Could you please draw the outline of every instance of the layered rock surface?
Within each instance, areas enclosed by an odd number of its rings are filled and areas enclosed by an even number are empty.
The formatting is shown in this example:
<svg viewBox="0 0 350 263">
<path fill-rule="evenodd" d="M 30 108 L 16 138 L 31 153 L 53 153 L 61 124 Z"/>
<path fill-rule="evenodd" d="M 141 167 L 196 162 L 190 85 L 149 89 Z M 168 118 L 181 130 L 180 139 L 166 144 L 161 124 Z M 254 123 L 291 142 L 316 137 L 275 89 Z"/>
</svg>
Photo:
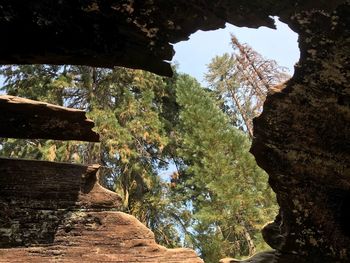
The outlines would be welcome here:
<svg viewBox="0 0 350 263">
<path fill-rule="evenodd" d="M 157 244 L 154 239 L 154 234 L 134 217 L 117 211 L 120 207 L 120 199 L 115 193 L 105 189 L 99 185 L 97 178 L 98 165 L 87 166 L 39 161 L 17 160 L 5 159 L 0 158 L 0 216 L 1 220 L 0 233 L 0 262 L 143 262 L 170 262 L 174 263 L 185 262 L 202 262 L 192 249 L 167 249 Z"/>
<path fill-rule="evenodd" d="M 0 112 L 5 113 L 0 115 L 0 137 L 20 138 L 68 140 L 76 140 L 98 142 L 100 136 L 91 129 L 94 127 L 93 121 L 86 118 L 85 112 L 81 110 L 63 107 L 47 103 L 32 100 L 8 95 L 0 95 Z"/>
</svg>

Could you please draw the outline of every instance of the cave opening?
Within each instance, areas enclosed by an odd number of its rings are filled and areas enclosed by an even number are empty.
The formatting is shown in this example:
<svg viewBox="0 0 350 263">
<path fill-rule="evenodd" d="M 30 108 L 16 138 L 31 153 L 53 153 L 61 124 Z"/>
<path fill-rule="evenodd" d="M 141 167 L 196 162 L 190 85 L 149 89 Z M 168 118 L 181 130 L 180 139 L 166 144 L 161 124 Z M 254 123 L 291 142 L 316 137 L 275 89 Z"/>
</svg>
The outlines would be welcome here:
<svg viewBox="0 0 350 263">
<path fill-rule="evenodd" d="M 226 136 L 243 137 L 249 132 L 243 114 L 236 116 L 230 116 L 239 110 L 232 100 L 223 101 L 218 112 L 216 105 L 207 111 L 208 103 L 217 104 L 220 99 L 229 95 L 227 90 L 213 100 L 209 97 L 201 102 L 206 104 L 206 108 L 199 108 L 198 116 L 192 116 L 191 124 L 182 124 L 183 131 L 190 140 L 211 128 L 216 129 L 216 133 L 202 137 L 200 141 L 192 141 L 192 147 L 179 147 L 181 151 L 187 152 L 181 157 L 163 160 L 149 159 L 158 166 L 153 172 L 159 173 L 159 178 L 146 187 L 146 182 L 135 173 L 145 173 L 145 170 L 134 170 L 123 162 L 130 157 L 122 151 L 130 151 L 131 143 L 124 150 L 125 142 L 115 142 L 115 146 L 106 147 L 106 140 L 101 144 L 36 140 L 2 140 L 0 149 L 2 156 L 86 164 L 101 163 L 100 180 L 103 185 L 121 195 L 125 206 L 123 210 L 137 217 L 155 232 L 157 241 L 169 247 L 176 245 L 167 239 L 157 228 L 162 228 L 162 220 L 170 224 L 180 224 L 172 230 L 179 231 L 179 235 L 171 236 L 183 245 L 193 247 L 208 260 L 212 260 L 227 256 L 238 257 L 250 256 L 256 252 L 268 249 L 259 231 L 266 223 L 272 221 L 277 214 L 278 207 L 273 194 L 267 183 L 267 175 L 260 170 L 248 152 L 251 138 L 235 142 L 222 142 L 218 149 L 213 144 L 214 153 L 207 156 L 202 152 L 211 148 L 204 148 L 193 151 L 189 148 L 205 143 L 211 146 L 215 137 L 225 141 Z M 185 73 L 195 78 L 182 77 L 177 91 L 155 100 L 152 104 L 163 103 L 169 112 L 158 113 L 168 122 L 178 122 L 177 118 L 185 118 L 190 113 L 185 109 L 199 106 L 192 103 L 195 96 L 199 99 L 215 95 L 215 82 L 217 78 L 214 65 L 211 78 L 205 78 L 215 58 L 228 52 L 237 64 L 240 58 L 236 52 L 239 46 L 233 46 L 230 33 L 237 37 L 237 43 L 246 49 L 246 53 L 241 54 L 255 59 L 253 69 L 244 68 L 244 60 L 239 67 L 234 68 L 234 64 L 219 64 L 219 71 L 226 71 L 230 78 L 237 78 L 237 82 L 230 82 L 235 88 L 244 108 L 251 103 L 256 107 L 246 114 L 251 116 L 249 122 L 262 111 L 262 104 L 269 89 L 263 86 L 267 84 L 272 88 L 286 80 L 286 75 L 282 77 L 273 74 L 293 74 L 293 66 L 299 57 L 295 34 L 276 19 L 277 31 L 265 28 L 256 29 L 240 28 L 229 25 L 224 29 L 206 32 L 202 31 L 192 35 L 189 40 L 175 45 L 176 54 L 174 60 L 179 74 Z M 88 115 L 98 126 L 109 120 L 98 112 L 112 105 L 125 102 L 119 91 L 109 95 L 107 89 L 126 89 L 136 103 L 141 103 L 147 87 L 140 86 L 142 78 L 148 81 L 165 81 L 155 76 L 151 77 L 145 73 L 125 69 L 113 70 L 73 66 L 31 65 L 19 67 L 2 67 L 2 77 L 7 79 L 1 91 L 13 95 L 36 99 L 39 95 L 41 100 L 89 111 Z M 146 217 L 136 207 L 144 205 L 145 191 L 148 195 L 153 191 L 144 189 L 151 186 L 157 189 L 157 193 L 153 192 L 161 201 L 160 193 L 168 191 L 166 198 L 182 198 L 170 192 L 181 184 L 180 192 L 192 192 L 192 196 L 176 211 L 180 214 L 174 216 L 168 210 L 180 205 L 172 204 L 168 207 L 148 206 L 150 216 Z M 142 135 L 137 135 L 127 126 L 135 119 L 148 117 L 132 115 L 129 120 L 118 119 L 117 114 L 123 114 L 127 107 L 119 112 L 107 112 L 117 117 L 116 125 L 123 126 L 124 130 L 114 130 L 117 134 L 126 133 L 145 141 L 144 134 L 152 135 L 150 130 L 141 130 Z M 207 209 L 214 204 L 219 204 L 225 209 L 208 211 L 223 215 L 221 219 L 211 218 L 204 223 L 195 218 L 191 219 L 197 228 L 181 216 L 201 214 L 209 213 L 197 208 L 204 205 Z M 244 168 L 233 173 L 223 173 L 224 180 L 217 180 L 217 184 L 208 188 L 219 174 L 222 167 L 210 170 L 220 158 L 227 158 L 232 164 L 222 163 L 224 169 L 236 169 L 232 163 L 236 162 Z M 242 96 L 250 89 L 266 90 L 262 97 L 250 92 L 250 97 Z M 215 122 L 209 122 L 217 116 L 228 123 L 224 126 L 216 126 Z M 200 245 L 186 239 L 190 235 L 202 236 Z M 254 67 L 260 69 L 266 83 L 259 78 L 254 71 Z M 124 85 L 109 83 L 105 85 L 109 77 Z M 181 86 L 188 85 L 192 87 L 192 93 L 188 93 Z M 209 160 L 205 166 L 195 155 Z M 239 70 L 246 70 L 246 75 L 238 79 Z M 147 148 L 152 143 L 162 143 L 160 139 L 141 146 Z M 113 133 L 108 134 L 106 125 L 103 132 L 112 140 Z M 214 201 L 213 191 L 220 196 L 220 201 Z M 106 157 L 108 151 L 114 151 L 115 162 L 112 156 Z M 242 152 L 232 150 L 245 144 Z M 221 188 L 225 188 L 230 194 L 223 196 Z M 237 135 L 231 127 L 238 128 L 242 133 Z M 202 173 L 211 174 L 201 182 Z M 142 164 L 144 156 L 132 165 Z M 122 173 L 128 173 L 130 182 L 121 183 L 128 180 Z M 35 86 L 47 88 L 47 94 Z M 233 187 L 226 183 L 237 180 Z M 220 245 L 220 238 L 229 241 Z M 91 104 L 92 99 L 97 106 L 97 111 Z M 191 169 L 199 169 L 199 174 L 193 173 Z M 176 119 L 171 120 L 171 113 L 176 114 Z M 230 206 L 240 206 L 232 212 Z M 239 90 L 239 85 L 243 85 L 245 90 Z M 247 223 L 260 216 L 254 223 Z M 177 111 L 181 108 L 185 110 L 181 114 Z M 223 251 L 216 251 L 221 247 L 226 247 Z M 102 127 L 97 127 L 96 131 L 101 132 Z M 244 175 L 235 178 L 235 173 Z M 250 167 L 243 162 L 253 163 Z M 202 184 L 192 183 L 195 179 Z M 127 74 L 126 78 L 117 74 Z M 225 129 L 231 129 L 230 133 L 226 133 Z M 101 157 L 95 155 L 100 150 Z M 220 226 L 216 221 L 224 221 Z M 204 243 L 210 243 L 209 247 L 205 247 Z M 229 155 L 241 157 L 228 158 Z M 206 235 L 213 238 L 205 240 Z M 197 126 L 192 124 L 197 119 Z M 219 76 L 221 82 L 224 76 Z M 105 153 L 101 149 L 105 146 Z"/>
<path fill-rule="evenodd" d="M 298 35 L 276 17 L 274 17 L 277 29 L 275 30 L 263 27 L 258 29 L 241 28 L 227 24 L 225 29 L 219 29 L 212 31 L 199 31 L 191 35 L 189 40 L 175 44 L 174 62 L 178 64 L 179 71 L 196 77 L 204 89 L 217 93 L 218 87 L 215 88 L 215 77 L 210 76 L 210 70 L 215 72 L 211 74 L 231 74 L 229 78 L 237 77 L 237 73 L 232 73 L 236 68 L 226 60 L 220 62 L 221 70 L 215 71 L 213 64 L 218 56 L 222 56 L 226 53 L 238 57 L 239 48 L 230 41 L 233 36 L 237 37 L 239 44 L 245 45 L 263 56 L 265 60 L 261 61 L 257 60 L 254 66 L 258 67 L 262 64 L 267 63 L 269 59 L 276 61 L 277 65 L 283 66 L 282 72 L 289 74 L 286 78 L 274 79 L 271 75 L 266 77 L 270 80 L 269 85 L 271 89 L 266 95 L 280 92 L 286 86 L 285 82 L 292 77 L 294 70 L 294 65 L 298 62 L 300 55 L 297 39 Z M 276 207 L 275 213 L 272 212 L 270 217 L 265 221 L 266 225 L 261 224 L 259 231 L 266 226 L 263 232 L 264 239 L 274 248 L 280 247 L 283 242 L 282 235 L 280 227 L 281 221 L 276 219 L 276 223 L 271 223 L 275 218 L 278 212 Z M 227 100 L 225 107 L 220 108 L 226 113 L 230 114 L 229 108 L 237 108 L 230 113 L 239 111 L 234 101 Z M 165 172 L 164 177 L 170 179 L 171 183 L 177 181 L 172 177 L 174 172 L 170 168 L 170 172 Z M 234 125 L 249 135 L 247 127 L 240 127 L 235 122 Z M 230 92 L 225 93 L 221 93 L 222 97 L 230 97 Z M 259 98 L 255 97 L 251 94 L 253 105 Z M 258 250 L 259 252 L 267 249 L 267 246 L 258 245 L 262 246 Z M 231 82 L 231 85 L 238 89 L 239 84 Z M 262 110 L 261 106 L 254 117 L 258 116 Z M 240 116 L 240 124 L 244 123 L 244 117 Z M 243 257 L 238 252 L 236 255 L 232 254 L 230 256 Z M 254 254 L 251 249 L 245 256 Z M 267 181 L 267 173 L 263 179 Z M 251 74 L 257 74 L 253 71 L 248 72 Z M 242 83 L 248 86 L 252 83 Z M 228 70 L 225 66 L 233 67 Z M 220 75 L 220 82 L 224 78 Z M 250 55 L 251 49 L 246 54 Z M 245 69 L 244 66 L 237 69 Z M 242 95 L 245 91 L 239 91 Z M 274 199 L 274 196 L 267 197 Z M 259 85 L 264 85 L 263 81 Z M 223 89 L 222 85 L 218 89 Z"/>
<path fill-rule="evenodd" d="M 110 145 L 117 145 L 116 149 L 106 150 L 102 165 L 108 167 L 115 160 L 120 161 L 113 176 L 127 175 L 119 186 L 123 196 L 119 197 L 102 189 L 97 182 L 97 175 L 79 174 L 75 187 L 61 196 L 57 190 L 58 184 L 52 183 L 53 196 L 62 198 L 45 203 L 45 183 L 49 178 L 37 168 L 40 179 L 31 185 L 26 176 L 37 175 L 27 170 L 14 181 L 9 175 L 18 171 L 5 169 L 0 191 L 1 215 L 1 241 L 10 239 L 17 244 L 28 234 L 18 222 L 23 219 L 24 226 L 31 226 L 26 218 L 16 218 L 17 212 L 30 213 L 30 208 L 44 211 L 48 208 L 74 210 L 64 227 L 58 227 L 52 246 L 1 250 L 1 259 L 7 261 L 12 257 L 21 256 L 34 262 L 53 257 L 65 257 L 76 261 L 84 254 L 88 255 L 85 259 L 98 261 L 107 257 L 115 259 L 120 251 L 125 252 L 134 260 L 140 249 L 149 246 L 153 254 L 145 255 L 162 261 L 172 257 L 181 262 L 201 262 L 193 251 L 164 249 L 155 244 L 152 234 L 132 217 L 115 211 L 116 207 L 128 207 L 123 211 L 140 214 L 140 221 L 146 222 L 149 217 L 151 229 L 156 229 L 168 247 L 177 246 L 172 241 L 182 241 L 175 231 L 164 233 L 168 228 L 159 228 L 163 224 L 169 226 L 174 222 L 154 219 L 161 214 L 174 213 L 175 209 L 164 210 L 164 198 L 155 198 L 157 193 L 166 193 L 165 188 L 177 189 L 201 204 L 185 203 L 185 208 L 196 211 L 197 232 L 201 231 L 198 241 L 218 251 L 206 238 L 212 233 L 228 234 L 227 242 L 239 250 L 242 243 L 231 239 L 236 229 L 246 241 L 247 254 L 251 254 L 250 238 L 246 235 L 252 225 L 252 220 L 245 225 L 239 213 L 233 213 L 228 207 L 248 207 L 241 201 L 256 197 L 261 188 L 247 187 L 259 183 L 257 177 L 243 176 L 235 189 L 229 188 L 232 182 L 225 177 L 207 177 L 212 170 L 216 174 L 258 174 L 248 163 L 256 165 L 248 156 L 237 153 L 250 144 L 248 138 L 240 149 L 237 144 L 247 132 L 253 139 L 251 151 L 259 165 L 269 173 L 269 183 L 277 194 L 280 211 L 274 223 L 267 225 L 262 234 L 277 233 L 270 245 L 277 250 L 270 253 L 270 260 L 278 262 L 349 262 L 349 231 L 346 227 L 349 185 L 348 181 L 349 155 L 348 147 L 349 113 L 347 99 L 349 95 L 348 75 L 349 69 L 349 1 L 338 1 L 313 3 L 309 1 L 293 3 L 287 1 L 258 3 L 244 2 L 237 6 L 226 1 L 212 2 L 176 2 L 173 6 L 161 1 L 121 1 L 112 4 L 95 1 L 91 3 L 71 4 L 66 1 L 44 5 L 39 1 L 36 6 L 28 8 L 16 2 L 1 4 L 0 17 L 1 28 L 7 35 L 7 40 L 1 43 L 1 63 L 29 63 L 23 76 L 36 75 L 30 67 L 32 63 L 80 63 L 91 67 L 68 66 L 58 72 L 54 81 L 40 80 L 50 89 L 36 98 L 60 103 L 68 93 L 74 97 L 69 103 L 88 104 L 89 117 L 96 119 L 96 128 L 107 140 L 96 146 L 92 142 L 80 147 L 53 141 L 46 145 L 36 138 L 35 127 L 30 125 L 15 111 L 21 107 L 38 107 L 36 102 L 25 100 L 16 103 L 12 97 L 1 98 L 0 105 L 4 111 L 2 123 L 18 121 L 31 137 L 24 142 L 41 150 L 41 155 L 55 159 L 58 155 L 70 161 L 95 161 L 93 152 Z M 140 71 L 131 73 L 121 68 L 117 75 L 103 77 L 116 70 L 105 70 L 94 66 L 121 65 L 145 69 L 163 75 L 170 75 L 171 44 L 182 40 L 200 28 L 208 30 L 223 27 L 224 21 L 255 27 L 272 25 L 270 14 L 278 15 L 299 33 L 300 59 L 292 80 L 270 92 L 264 104 L 264 110 L 254 121 L 254 133 L 248 117 L 252 117 L 247 110 L 236 118 L 228 118 L 226 113 L 235 113 L 233 106 L 238 101 L 236 88 L 243 97 L 245 90 L 235 82 L 231 71 L 206 75 L 206 79 L 221 87 L 235 87 L 223 93 L 214 92 L 213 85 L 206 89 L 201 88 L 201 83 L 180 73 L 175 102 L 170 87 L 175 83 Z M 165 152 L 172 156 L 175 151 L 181 158 L 172 163 L 180 168 L 171 174 L 171 180 L 163 184 L 147 174 L 153 175 L 171 163 L 160 154 Z M 38 123 L 39 130 L 65 134 L 63 122 L 44 119 Z M 29 148 L 15 149 L 6 148 L 2 139 L 1 151 L 6 149 L 14 157 L 25 156 Z M 112 86 L 109 81 L 121 76 L 125 80 L 134 80 L 131 85 Z M 226 217 L 242 224 L 240 229 L 219 225 Z M 213 72 L 221 62 L 233 62 L 229 55 L 209 64 Z M 92 122 L 79 112 L 79 120 L 90 130 Z M 97 243 L 93 243 L 95 230 L 106 230 Z M 150 121 L 154 109 L 164 122 Z M 244 209 L 237 211 L 250 212 L 252 219 L 259 217 L 257 210 Z M 126 235 L 120 235 L 127 226 L 132 226 L 133 231 L 126 231 L 129 243 L 125 246 Z M 88 90 L 82 93 L 76 92 L 80 80 Z M 37 67 L 44 74 L 53 72 L 50 66 Z M 222 202 L 227 195 L 235 197 L 227 207 Z M 105 125 L 113 125 L 117 128 L 111 137 Z M 75 137 L 80 130 L 78 124 L 68 138 Z M 122 91 L 111 98 L 105 90 Z M 186 219 L 192 217 L 182 207 L 178 207 Z M 32 40 L 23 48 L 21 36 Z M 22 169 L 26 162 L 16 159 L 16 166 Z M 203 256 L 213 256 L 208 250 L 201 251 L 194 246 Z M 260 262 L 266 259 L 267 253 L 254 257 Z M 179 128 L 167 138 L 163 137 L 175 126 Z M 227 124 L 243 126 L 234 130 L 227 128 Z M 197 174 L 197 181 L 182 180 Z M 134 152 L 146 153 L 142 158 L 136 158 Z M 250 189 L 252 194 L 244 196 L 242 189 Z M 32 93 L 33 81 L 24 92 Z M 2 168 L 12 161 L 4 158 Z M 219 113 L 223 116 L 215 120 L 213 113 Z M 228 102 L 226 95 L 231 93 L 233 101 Z M 258 100 L 253 98 L 248 105 L 255 105 Z M 70 244 L 55 250 L 57 244 Z M 232 165 L 233 169 L 221 169 L 225 165 Z M 82 158 L 74 151 L 80 151 L 87 159 Z M 124 106 L 106 112 L 112 106 Z M 187 221 L 183 219 L 181 227 L 186 228 Z M 64 189 L 70 184 L 63 178 Z M 104 88 L 96 89 L 98 80 Z M 47 104 L 44 109 L 58 109 Z M 129 202 L 132 197 L 138 197 L 137 202 Z M 200 107 L 206 110 L 194 115 Z M 15 87 L 13 95 L 21 95 Z M 53 175 L 61 175 L 58 167 Z M 33 245 L 38 234 L 34 230 Z M 43 116 L 32 114 L 34 120 Z M 17 71 L 13 71 L 7 67 L 8 75 Z M 153 83 L 157 88 L 149 92 Z M 107 108 L 99 104 L 106 101 Z M 213 213 L 212 206 L 220 213 Z M 200 127 L 206 132 L 198 133 Z M 44 216 L 43 225 L 48 226 Z M 111 30 L 112 23 L 118 26 Z M 116 245 L 115 240 L 124 240 Z M 118 251 L 113 253 L 109 246 Z M 232 57 L 240 62 L 245 60 Z M 235 156 L 234 160 L 225 156 Z M 96 167 L 86 168 L 96 171 Z M 32 111 L 21 110 L 26 114 Z"/>
</svg>

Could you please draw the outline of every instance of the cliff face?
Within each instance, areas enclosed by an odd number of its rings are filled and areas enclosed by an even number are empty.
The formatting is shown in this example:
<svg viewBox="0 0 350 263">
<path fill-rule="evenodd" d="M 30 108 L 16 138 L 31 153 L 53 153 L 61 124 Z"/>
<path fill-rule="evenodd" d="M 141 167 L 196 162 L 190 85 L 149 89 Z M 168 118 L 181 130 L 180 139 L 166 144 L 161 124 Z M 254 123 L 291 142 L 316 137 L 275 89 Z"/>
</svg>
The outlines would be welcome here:
<svg viewBox="0 0 350 263">
<path fill-rule="evenodd" d="M 288 254 L 294 254 L 298 262 L 335 262 L 343 260 L 348 263 L 350 253 L 350 229 L 348 223 L 350 219 L 350 110 L 350 21 L 349 17 L 350 9 L 348 3 L 340 6 L 332 13 L 317 9 L 299 13 L 286 20 L 299 34 L 299 44 L 301 51 L 301 59 L 297 65 L 295 74 L 284 90 L 267 98 L 262 115 L 254 121 L 255 138 L 252 150 L 258 162 L 270 175 L 270 184 L 276 193 L 281 208 L 279 221 L 280 233 L 284 238 L 275 248 L 282 252 L 281 258 Z"/>
<path fill-rule="evenodd" d="M 296 66 L 295 74 L 284 89 L 267 98 L 262 115 L 254 121 L 254 142 L 251 150 L 260 166 L 268 172 L 270 184 L 276 193 L 281 208 L 279 217 L 263 231 L 265 239 L 277 251 L 260 255 L 248 262 L 265 262 L 266 257 L 271 262 L 349 262 L 350 258 L 350 213 L 350 70 L 350 2 L 341 0 L 327 1 L 251 1 L 237 0 L 211 1 L 199 0 L 170 2 L 166 0 L 134 1 L 104 1 L 96 0 L 72 1 L 64 0 L 49 4 L 42 0 L 32 0 L 25 5 L 20 1 L 10 1 L 0 4 L 0 33 L 7 36 L 6 41 L 0 41 L 0 63 L 64 63 L 109 66 L 119 65 L 149 70 L 164 75 L 171 75 L 170 65 L 163 60 L 170 60 L 173 53 L 171 44 L 185 39 L 198 29 L 208 30 L 223 27 L 225 22 L 252 27 L 265 26 L 274 27 L 270 16 L 277 16 L 299 34 L 300 60 Z M 95 183 L 81 179 L 81 175 L 94 168 L 72 166 L 62 169 L 70 176 L 60 177 L 58 172 L 49 172 L 57 164 L 37 163 L 26 163 L 29 167 L 41 164 L 58 184 L 50 184 L 46 173 L 38 174 L 28 167 L 23 172 L 9 160 L 1 160 L 0 213 L 0 262 L 10 262 L 17 257 L 34 262 L 52 260 L 79 261 L 82 255 L 86 255 L 84 262 L 102 260 L 116 262 L 177 262 L 197 262 L 194 253 L 187 250 L 167 250 L 155 244 L 151 233 L 129 216 L 112 211 L 119 203 Z M 34 193 L 30 193 L 27 184 L 33 184 Z M 22 39 L 34 40 L 24 45 Z M 68 190 L 66 183 L 71 184 L 73 188 Z M 26 176 L 36 178 L 28 181 Z M 44 197 L 48 191 L 48 202 Z"/>
</svg>

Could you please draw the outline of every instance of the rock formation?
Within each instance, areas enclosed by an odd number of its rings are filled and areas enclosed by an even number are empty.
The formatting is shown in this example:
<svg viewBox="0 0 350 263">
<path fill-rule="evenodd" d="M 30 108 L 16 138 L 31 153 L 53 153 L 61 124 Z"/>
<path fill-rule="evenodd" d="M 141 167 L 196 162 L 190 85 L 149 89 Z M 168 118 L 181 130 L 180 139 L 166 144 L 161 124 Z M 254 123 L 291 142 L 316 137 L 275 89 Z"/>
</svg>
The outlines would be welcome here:
<svg viewBox="0 0 350 263">
<path fill-rule="evenodd" d="M 153 233 L 134 217 L 118 211 L 120 207 L 121 201 L 118 195 L 100 186 L 98 182 L 98 165 L 87 166 L 81 165 L 38 161 L 18 160 L 0 158 L 0 223 L 0 262 L 129 262 L 169 262 L 173 263 L 186 262 L 191 263 L 202 262 L 191 249 L 167 249 L 156 244 Z"/>
<path fill-rule="evenodd" d="M 174 52 L 171 44 L 188 39 L 189 35 L 199 29 L 204 30 L 211 30 L 224 27 L 226 22 L 239 26 L 246 26 L 255 28 L 262 26 L 274 27 L 272 16 L 278 16 L 289 17 L 303 10 L 317 8 L 327 11 L 343 1 L 337 0 L 330 1 L 326 0 L 315 1 L 311 0 L 284 1 L 230 0 L 217 1 L 205 0 L 179 0 L 175 1 L 163 0 L 89 0 L 73 1 L 69 0 L 51 1 L 49 5 L 46 0 L 31 0 L 24 3 L 19 0 L 0 2 L 0 32 L 6 36 L 6 41 L 0 41 L 0 64 L 16 63 L 21 64 L 38 64 L 42 63 L 57 64 L 81 64 L 105 67 L 112 67 L 117 65 L 148 70 L 163 75 L 171 75 L 171 67 L 166 61 L 171 60 Z"/>
<path fill-rule="evenodd" d="M 0 95 L 0 112 L 6 112 L 6 114 L 0 114 L 0 137 L 20 138 L 68 140 L 76 140 L 98 142 L 99 140 L 99 135 L 91 130 L 94 126 L 93 121 L 86 118 L 84 111 L 76 109 L 66 108 L 50 104 L 12 96 L 4 95 Z"/>
<path fill-rule="evenodd" d="M 293 77 L 282 92 L 267 97 L 262 115 L 254 121 L 255 136 L 252 152 L 256 157 L 258 164 L 268 172 L 270 185 L 276 193 L 281 208 L 278 223 L 283 240 L 278 246 L 271 244 L 281 252 L 279 263 L 288 255 L 293 254 L 296 262 L 350 262 L 350 229 L 348 224 L 350 217 L 350 87 L 349 79 L 350 75 L 350 7 L 348 3 L 339 6 L 333 13 L 318 9 L 298 13 L 288 19 L 288 22 L 299 35 L 299 44 L 301 51 L 301 57 Z"/>
<path fill-rule="evenodd" d="M 271 262 L 350 262 L 350 238 L 350 135 L 350 2 L 341 0 L 325 1 L 298 0 L 294 1 L 281 0 L 261 1 L 225 0 L 221 1 L 197 0 L 189 1 L 149 0 L 145 1 L 131 0 L 84 0 L 80 1 L 62 0 L 48 3 L 42 0 L 21 1 L 14 0 L 0 2 L 0 31 L 7 41 L 0 41 L 0 63 L 61 63 L 111 67 L 117 65 L 145 69 L 163 75 L 171 75 L 170 65 L 164 60 L 171 60 L 173 53 L 171 43 L 187 39 L 189 35 L 199 29 L 206 30 L 220 28 L 227 22 L 240 26 L 258 27 L 263 26 L 273 27 L 271 16 L 277 16 L 299 34 L 300 60 L 296 66 L 295 74 L 282 91 L 268 96 L 261 116 L 254 121 L 254 138 L 252 151 L 259 165 L 269 173 L 269 182 L 276 194 L 281 210 L 276 222 L 268 227 L 275 230 L 271 236 L 269 229 L 265 230 L 266 241 L 275 249 Z M 74 210 L 58 220 L 60 224 L 52 232 L 53 246 L 46 247 L 12 248 L 0 249 L 0 261 L 7 262 L 18 256 L 32 257 L 39 261 L 40 256 L 75 261 L 82 252 L 90 251 L 87 261 L 95 261 L 95 257 L 113 262 L 124 261 L 172 262 L 173 253 L 157 246 L 153 255 L 143 241 L 137 246 L 123 241 L 124 236 L 115 236 L 121 242 L 105 244 L 115 244 L 116 255 L 109 252 L 103 245 L 99 235 L 93 241 L 91 229 L 98 229 L 102 236 L 104 230 L 120 233 L 122 227 L 111 223 L 130 224 L 135 221 L 127 216 L 118 221 L 123 214 L 116 212 L 78 211 Z M 24 240 L 33 240 L 23 232 L 20 239 L 8 239 L 11 233 L 20 227 L 17 222 L 25 224 L 26 206 L 19 212 L 20 203 L 10 207 L 11 191 L 17 189 L 9 187 L 2 195 L 1 211 L 17 211 L 19 220 L 9 220 L 1 213 L 0 239 L 2 246 L 14 246 Z M 139 227 L 142 239 L 150 240 L 147 229 Z M 64 221 L 74 227 L 65 234 Z M 83 234 L 92 238 L 85 241 L 78 237 Z M 194 261 L 193 251 L 185 258 Z M 147 253 L 151 256 L 147 260 L 141 256 Z M 81 194 L 75 194 L 75 200 L 80 200 Z M 181 256 L 176 262 L 186 262 Z M 2 178 L 0 190 L 6 182 Z M 1 168 L 10 165 L 3 162 Z M 105 220 L 100 216 L 107 212 Z"/>
</svg>

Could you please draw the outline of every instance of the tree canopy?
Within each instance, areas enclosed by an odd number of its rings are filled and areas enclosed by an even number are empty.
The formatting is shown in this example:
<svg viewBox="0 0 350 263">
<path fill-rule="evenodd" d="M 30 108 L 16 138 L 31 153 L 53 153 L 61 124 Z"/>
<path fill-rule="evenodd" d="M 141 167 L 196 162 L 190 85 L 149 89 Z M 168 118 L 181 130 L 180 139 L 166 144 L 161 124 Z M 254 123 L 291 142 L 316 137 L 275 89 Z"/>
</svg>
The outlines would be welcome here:
<svg viewBox="0 0 350 263">
<path fill-rule="evenodd" d="M 231 43 L 233 50 L 232 54 L 227 53 L 214 57 L 208 67 L 208 71 L 205 76 L 210 88 L 215 91 L 223 103 L 223 107 L 230 117 L 235 126 L 239 127 L 248 133 L 249 137 L 253 138 L 253 118 L 257 117 L 262 111 L 263 104 L 268 92 L 274 89 L 275 86 L 285 82 L 291 77 L 286 73 L 287 69 L 278 65 L 276 61 L 264 58 L 261 54 L 252 49 L 249 45 L 240 43 L 238 39 L 233 35 L 231 35 Z"/>
<path fill-rule="evenodd" d="M 274 61 L 267 60 L 246 45 L 241 44 L 232 36 L 232 46 L 240 52 L 216 57 L 209 66 L 206 77 L 210 88 L 205 90 L 193 77 L 175 72 L 173 78 L 164 78 L 148 72 L 123 68 L 106 69 L 83 66 L 25 65 L 0 67 L 0 74 L 5 80 L 1 90 L 8 94 L 86 110 L 89 118 L 93 119 L 101 139 L 101 143 L 87 143 L 71 141 L 0 139 L 0 155 L 4 156 L 90 164 L 99 163 L 102 167 L 104 185 L 118 193 L 122 198 L 124 211 L 135 216 L 154 231 L 157 241 L 168 247 L 187 246 L 194 248 L 207 263 L 216 262 L 223 257 L 244 257 L 266 248 L 260 233 L 261 226 L 275 217 L 277 210 L 274 194 L 267 184 L 267 175 L 258 167 L 249 151 L 252 133 L 252 118 L 259 113 L 269 87 L 287 78 Z"/>
</svg>

